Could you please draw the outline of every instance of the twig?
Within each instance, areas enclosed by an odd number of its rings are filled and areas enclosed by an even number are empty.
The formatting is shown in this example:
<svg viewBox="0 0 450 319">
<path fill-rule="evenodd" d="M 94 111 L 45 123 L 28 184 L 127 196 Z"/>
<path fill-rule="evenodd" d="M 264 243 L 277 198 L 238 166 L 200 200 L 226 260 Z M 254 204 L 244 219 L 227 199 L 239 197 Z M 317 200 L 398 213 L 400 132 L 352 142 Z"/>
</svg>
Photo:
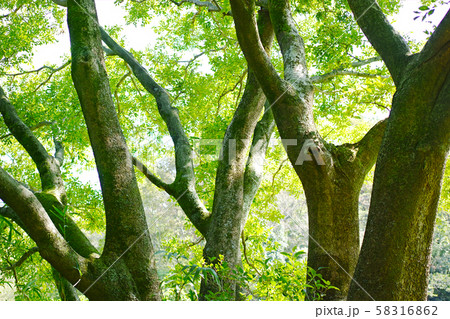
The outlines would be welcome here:
<svg viewBox="0 0 450 319">
<path fill-rule="evenodd" d="M 0 19 L 3 19 L 15 14 L 23 7 L 23 4 L 22 4 L 18 6 L 15 10 L 10 13 L 0 16 Z"/>
<path fill-rule="evenodd" d="M 194 242 L 192 242 L 186 247 L 188 248 L 192 247 L 198 244 L 204 240 L 205 239 L 202 235 L 199 239 Z"/>
<path fill-rule="evenodd" d="M 0 270 L 4 271 L 9 270 L 14 270 L 22 265 L 28 258 L 40 250 L 39 249 L 38 247 L 34 247 L 30 249 L 18 260 L 18 261 L 13 264 L 12 264 L 8 262 L 9 266 Z"/>
<path fill-rule="evenodd" d="M 58 68 L 53 70 L 49 75 L 46 80 L 37 86 L 36 89 L 31 92 L 31 93 L 35 93 L 36 92 L 44 85 L 49 82 L 53 75 L 57 72 L 68 66 L 71 62 L 71 60 L 68 61 Z"/>
<path fill-rule="evenodd" d="M 224 89 L 224 90 L 219 97 L 217 103 L 217 108 L 215 117 L 217 117 L 221 108 L 221 104 L 220 103 L 222 98 L 226 96 L 228 94 L 234 91 L 237 87 L 240 84 L 242 88 L 242 83 L 248 71 L 247 68 L 241 75 L 239 79 L 231 89 Z"/>
<path fill-rule="evenodd" d="M 348 75 L 364 77 L 371 78 L 379 77 L 384 78 L 390 78 L 387 76 L 381 75 L 347 70 L 342 66 L 322 75 L 313 76 L 311 79 L 313 83 L 321 83 L 339 75 Z M 349 67 L 355 68 L 376 62 L 381 61 L 381 57 L 373 57 L 366 60 L 359 60 L 355 62 L 351 63 Z"/>
<path fill-rule="evenodd" d="M 337 70 L 337 69 L 322 75 L 312 77 L 311 80 L 314 83 L 322 83 L 327 81 L 337 76 L 342 75 L 347 75 L 360 77 L 369 78 L 378 78 L 389 79 L 389 76 L 379 74 L 375 74 L 360 72 L 345 70 Z"/>
<path fill-rule="evenodd" d="M 39 123 L 32 127 L 30 127 L 30 130 L 34 131 L 42 127 L 47 126 L 51 126 L 55 124 L 54 122 L 47 121 L 43 121 Z M 0 140 L 8 137 L 14 135 L 10 133 L 8 134 L 6 134 L 0 137 Z"/>
<path fill-rule="evenodd" d="M 116 86 L 114 93 L 114 95 L 116 99 L 117 107 L 117 112 L 119 118 L 120 116 L 121 111 L 119 98 L 118 94 L 118 91 L 120 87 L 123 83 L 127 77 L 131 75 L 131 71 L 128 71 L 127 73 L 122 76 Z"/>
<path fill-rule="evenodd" d="M 244 234 L 244 230 L 242 230 L 241 235 L 242 242 L 243 246 L 243 251 L 245 259 L 248 265 L 255 270 L 256 273 L 260 276 L 261 276 L 261 274 L 258 270 L 254 265 L 255 264 L 250 263 L 250 262 L 247 255 L 246 246 L 246 242 Z"/>
</svg>

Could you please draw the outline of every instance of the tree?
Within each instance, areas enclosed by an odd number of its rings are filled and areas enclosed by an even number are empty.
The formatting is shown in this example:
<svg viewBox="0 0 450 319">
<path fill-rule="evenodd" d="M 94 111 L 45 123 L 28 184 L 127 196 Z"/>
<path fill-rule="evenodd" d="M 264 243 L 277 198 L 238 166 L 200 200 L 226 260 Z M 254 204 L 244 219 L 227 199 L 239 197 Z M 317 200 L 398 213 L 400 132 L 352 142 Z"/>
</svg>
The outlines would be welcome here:
<svg viewBox="0 0 450 319">
<path fill-rule="evenodd" d="M 312 80 L 308 75 L 304 43 L 296 28 L 290 10 L 289 1 L 269 1 L 267 9 L 263 7 L 262 11 L 268 10 L 284 60 L 284 80 L 280 77 L 269 58 L 261 48 L 257 34 L 257 27 L 254 21 L 255 1 L 231 1 L 239 42 L 250 67 L 257 69 L 256 75 L 271 105 L 280 135 L 286 141 L 285 147 L 290 161 L 301 181 L 304 188 L 308 204 L 309 228 L 308 265 L 314 269 L 324 268 L 321 272 L 340 290 L 326 296 L 332 299 L 341 299 L 345 298 L 358 257 L 359 249 L 359 233 L 358 200 L 361 187 L 366 175 L 375 163 L 385 126 L 383 121 L 371 129 L 362 140 L 354 144 L 345 144 L 338 146 L 326 142 L 317 130 L 313 115 L 314 89 Z M 304 147 L 305 143 L 313 143 L 318 151 L 311 154 L 315 157 L 314 161 L 302 162 L 302 158 L 309 149 Z"/>
<path fill-rule="evenodd" d="M 398 87 L 401 65 L 391 54 L 405 55 L 405 43 L 380 16 L 381 10 L 376 3 L 349 2 L 357 19 L 350 16 L 345 2 L 296 4 L 293 11 L 287 1 L 260 1 L 257 15 L 254 1 L 231 1 L 232 10 L 225 4 L 192 1 L 176 2 L 131 1 L 126 3 L 132 21 L 146 20 L 149 9 L 165 15 L 169 7 L 175 18 L 168 19 L 166 29 L 173 23 L 184 31 L 165 36 L 167 44 L 188 49 L 201 43 L 202 50 L 182 68 L 175 66 L 180 57 L 157 58 L 159 47 L 146 54 L 126 49 L 116 29 L 99 27 L 94 1 L 54 1 L 66 7 L 71 43 L 72 60 L 59 67 L 46 67 L 50 74 L 30 95 L 10 93 L 20 108 L 18 112 L 1 88 L 0 110 L 9 132 L 5 136 L 13 136 L 31 158 L 30 168 L 37 166 L 40 184 L 6 163 L 0 169 L 0 197 L 6 205 L 0 209 L 0 214 L 23 229 L 38 246 L 24 253 L 25 259 L 37 251 L 54 267 L 53 276 L 62 299 L 78 299 L 74 286 L 92 300 L 158 300 L 161 296 L 155 261 L 155 250 L 147 226 L 158 221 L 146 219 L 133 165 L 153 184 L 167 193 L 178 203 L 200 236 L 206 239 L 203 255 L 206 264 L 216 270 L 203 277 L 200 299 L 241 299 L 239 281 L 232 274 L 242 269 L 240 240 L 245 251 L 244 227 L 256 194 L 264 177 L 262 165 L 276 124 L 289 158 L 304 188 L 308 205 L 310 239 L 308 253 L 308 265 L 340 289 L 327 291 L 326 299 L 345 299 L 359 255 L 358 198 L 363 182 L 376 160 L 387 122 L 382 121 L 367 132 L 359 142 L 337 146 L 321 137 L 318 126 L 334 111 L 320 109 L 320 101 L 329 99 L 324 93 L 314 100 L 314 85 L 322 90 L 335 85 L 333 81 L 345 74 L 369 82 L 385 78 L 386 71 L 371 73 L 370 64 L 383 59 Z M 206 127 L 214 137 L 220 137 L 221 158 L 213 165 L 193 165 L 192 132 L 198 121 L 190 126 L 175 105 L 185 106 L 189 97 L 186 91 L 217 97 L 216 121 Z M 150 150 L 137 149 L 139 130 L 150 131 L 146 121 L 155 117 L 152 110 L 159 113 L 155 130 L 168 131 L 174 146 L 174 182 L 166 182 L 142 163 L 151 161 Z M 348 33 L 334 53 L 342 57 L 340 65 L 316 52 L 307 53 L 300 33 L 307 33 L 308 25 L 297 31 L 293 14 L 303 13 L 314 20 L 309 42 L 320 48 L 330 30 L 324 27 L 332 22 L 339 27 L 348 26 L 341 33 Z M 80 165 L 74 160 L 83 149 L 92 148 L 101 186 L 102 196 L 87 196 L 78 183 L 73 181 L 66 167 Z M 106 235 L 104 249 L 97 249 L 80 228 L 80 219 L 67 213 L 71 209 L 89 210 L 95 202 L 96 219 L 106 218 Z M 207 88 L 189 68 L 204 55 L 212 55 L 212 68 L 217 70 Z M 34 114 L 21 105 L 48 102 L 49 112 L 61 112 L 55 122 L 45 121 L 31 127 Z M 28 51 L 49 32 L 36 28 L 37 38 L 27 40 L 0 60 L 6 66 L 20 63 L 20 52 Z M 63 85 L 48 83 L 53 75 L 70 64 L 72 78 Z M 373 51 L 363 46 L 357 21 L 381 57 L 373 57 Z M 364 269 L 353 289 L 367 295 Z M 389 96 L 390 82 L 375 85 L 378 96 Z M 368 226 L 372 233 L 382 234 L 378 227 L 386 225 L 386 218 L 377 223 L 371 221 Z M 353 46 L 364 49 L 363 58 L 355 60 L 349 52 Z M 43 127 L 51 127 L 53 144 L 38 131 Z M 233 19 L 245 60 L 239 58 L 239 47 L 235 45 Z M 276 266 L 281 271 L 299 265 L 294 261 L 298 252 L 289 255 L 290 267 Z M 7 19 L 15 18 L 21 7 L 8 7 Z M 371 247 L 363 249 L 362 257 L 371 260 L 375 251 Z M 442 101 L 439 119 L 446 125 L 446 105 Z M 370 294 L 379 298 L 417 298 L 411 295 L 380 297 L 370 289 Z M 274 34 L 282 56 L 276 51 L 270 56 Z M 201 36 L 188 29 L 198 19 Z M 444 166 L 445 151 L 431 167 Z M 17 22 L 4 29 L 23 33 Z M 213 188 L 213 194 L 197 191 L 200 185 Z M 351 107 L 363 101 L 345 95 Z M 314 76 L 309 76 L 307 70 L 312 65 L 320 71 Z M 421 233 L 429 244 L 431 226 Z M 361 11 L 360 5 L 366 4 L 379 11 Z M 189 112 L 212 112 L 204 108 L 190 107 Z M 184 3 L 200 10 L 191 12 L 183 11 Z M 377 170 L 376 184 L 388 175 Z M 227 116 L 221 117 L 221 102 L 227 105 Z M 36 20 L 43 19 L 39 15 L 49 3 L 35 11 Z M 433 186 L 433 199 L 437 204 L 438 184 Z M 142 61 L 147 59 L 154 66 L 149 72 Z M 234 85 L 233 78 L 240 69 L 245 70 Z M 276 177 L 285 162 L 281 163 L 272 178 L 272 188 Z M 151 109 L 154 102 L 140 91 L 153 95 L 157 108 Z M 73 82 L 78 100 L 68 91 Z M 245 254 L 245 262 L 253 271 L 257 271 Z M 398 52 L 389 53 L 385 47 L 399 47 Z M 88 134 L 80 139 L 78 131 L 83 132 L 85 123 Z M 65 150 L 70 152 L 70 164 L 63 158 Z M 374 32 L 372 23 L 382 27 L 382 32 Z M 397 285 L 403 282 L 405 274 L 394 280 Z M 417 268 L 416 274 L 426 274 L 426 268 Z M 61 111 L 59 104 L 75 105 Z M 339 110 L 337 127 L 345 113 Z M 394 171 L 401 175 L 404 167 L 397 166 Z M 11 176 L 17 176 L 28 183 L 19 183 Z M 54 9 L 58 18 L 66 11 Z M 336 93 L 334 89 L 333 107 L 337 108 Z M 42 69 L 16 73 L 39 73 Z M 145 117 L 133 116 L 138 112 L 145 112 Z M 46 150 L 54 146 L 54 157 Z M 395 4 L 387 6 L 390 13 L 395 9 Z M 349 68 L 366 68 L 362 73 Z M 192 105 L 204 103 L 199 97 Z M 152 59 L 169 66 L 160 67 Z M 134 120 L 138 129 L 127 123 Z M 264 195 L 272 200 L 274 192 Z M 47 90 L 41 94 L 35 93 L 42 88 Z M 69 145 L 63 146 L 64 135 Z M 50 96 L 57 101 L 46 101 Z M 11 268 L 20 264 L 22 257 Z"/>
<path fill-rule="evenodd" d="M 229 140 L 247 140 L 255 133 L 254 143 L 240 143 L 236 145 L 233 161 L 229 163 L 231 156 L 224 156 L 219 166 L 216 186 L 217 194 L 212 215 L 207 211 L 196 193 L 191 146 L 169 97 L 165 90 L 154 81 L 142 65 L 128 52 L 121 47 L 103 30 L 99 29 L 93 1 L 70 2 L 57 2 L 67 6 L 72 54 L 72 78 L 76 88 L 88 130 L 101 183 L 106 220 L 106 235 L 105 246 L 101 256 L 71 220 L 67 227 L 65 214 L 63 218 L 64 229 L 46 229 L 55 236 L 55 247 L 38 238 L 46 233 L 33 228 L 43 229 L 41 224 L 49 224 L 48 218 L 64 210 L 67 203 L 59 169 L 63 162 L 63 148 L 61 143 L 55 140 L 57 151 L 54 157 L 49 155 L 27 126 L 21 121 L 2 89 L 2 115 L 11 132 L 32 157 L 41 174 L 42 192 L 34 194 L 2 170 L 2 198 L 8 206 L 3 208 L 3 215 L 13 214 L 18 223 L 24 218 L 23 228 L 36 242 L 43 257 L 91 300 L 107 299 L 112 300 L 159 300 L 158 281 L 153 259 L 154 254 L 145 219 L 141 200 L 132 168 L 132 163 L 154 183 L 176 199 L 194 225 L 208 240 L 205 255 L 209 262 L 217 263 L 221 254 L 232 269 L 240 264 L 240 250 L 239 245 L 241 229 L 262 177 L 262 171 L 258 164 L 264 155 L 274 127 L 270 111 L 261 120 L 256 128 L 264 103 L 264 97 L 255 79 L 250 75 L 241 101 L 225 137 L 223 155 L 228 153 Z M 113 101 L 107 75 L 105 71 L 100 36 L 109 48 L 108 54 L 117 55 L 127 62 L 134 74 L 146 90 L 156 98 L 160 114 L 167 126 L 175 146 L 176 167 L 177 173 L 173 184 L 166 184 L 154 175 L 136 158 L 132 159 L 122 133 Z M 262 37 L 267 38 L 266 44 L 269 49 L 272 41 L 272 31 L 269 26 Z M 233 280 L 226 287 L 232 295 L 237 293 Z M 27 200 L 15 197 L 23 188 Z M 36 215 L 36 219 L 31 221 L 26 217 L 27 213 Z M 60 251 L 58 245 L 64 245 L 64 252 Z M 230 188 L 229 195 L 222 190 Z M 25 208 L 22 202 L 30 202 Z M 60 219 L 55 218 L 54 223 L 58 223 Z"/>
<path fill-rule="evenodd" d="M 450 145 L 450 104 L 449 96 L 450 46 L 450 10 L 419 53 L 411 55 L 406 42 L 397 34 L 387 22 L 376 2 L 365 16 L 357 21 L 369 40 L 382 57 L 388 67 L 397 86 L 397 90 L 392 101 L 392 111 L 389 119 L 377 162 L 369 217 L 361 253 L 355 273 L 355 278 L 349 293 L 349 300 L 368 299 L 367 293 L 377 300 L 425 300 L 430 266 L 432 238 L 445 164 Z M 374 4 L 370 1 L 348 1 L 355 15 L 359 15 L 364 6 Z M 360 287 L 367 287 L 365 293 Z M 380 249 L 385 254 L 379 255 Z"/>
<path fill-rule="evenodd" d="M 448 91 L 448 13 L 420 53 L 412 57 L 407 44 L 388 22 L 376 1 L 348 1 L 360 27 L 388 67 L 397 89 L 377 167 L 369 220 L 361 255 L 349 295 L 349 299 L 386 299 L 390 300 L 421 299 L 426 297 L 427 276 L 429 269 L 430 247 L 441 182 L 448 152 Z M 337 284 L 344 299 L 358 258 L 357 226 L 357 211 L 354 207 L 364 176 L 374 163 L 384 132 L 384 124 L 373 128 L 359 144 L 334 147 L 326 143 L 317 131 L 312 117 L 313 88 L 307 71 L 303 41 L 292 18 L 288 1 L 268 1 L 268 7 L 284 60 L 284 81 L 278 74 L 260 45 L 254 20 L 255 1 L 231 1 L 239 41 L 250 67 L 259 66 L 257 77 L 272 107 L 280 136 L 301 142 L 312 138 L 320 150 L 326 165 L 298 165 L 297 159 L 302 150 L 298 147 L 287 148 L 288 156 L 306 191 L 310 220 L 310 240 L 308 261 L 313 268 L 326 266 L 327 277 Z M 427 125 L 420 124 L 426 116 Z"/>
</svg>

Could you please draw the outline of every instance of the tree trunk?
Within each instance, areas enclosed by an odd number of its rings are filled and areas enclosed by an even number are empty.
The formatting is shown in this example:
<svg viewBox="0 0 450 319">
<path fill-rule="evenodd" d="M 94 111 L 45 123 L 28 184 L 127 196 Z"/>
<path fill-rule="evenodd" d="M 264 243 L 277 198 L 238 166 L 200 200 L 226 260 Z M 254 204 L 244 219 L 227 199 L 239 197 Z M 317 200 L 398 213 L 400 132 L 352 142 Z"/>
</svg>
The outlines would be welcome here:
<svg viewBox="0 0 450 319">
<path fill-rule="evenodd" d="M 365 176 L 374 164 L 385 127 L 384 122 L 374 126 L 359 143 L 336 146 L 324 141 L 316 127 L 313 114 L 314 90 L 311 79 L 308 74 L 304 43 L 296 28 L 290 9 L 289 1 L 268 1 L 268 8 L 271 20 L 283 58 L 284 66 L 284 80 L 280 76 L 267 55 L 261 48 L 257 34 L 258 29 L 254 20 L 254 1 L 231 0 L 231 2 L 239 43 L 250 66 L 255 69 L 255 74 L 271 106 L 278 129 L 290 161 L 304 187 L 308 205 L 310 241 L 308 251 L 308 266 L 321 273 L 324 278 L 341 290 L 328 292 L 325 299 L 334 300 L 344 299 L 350 283 L 352 273 L 356 263 L 359 244 L 358 211 L 358 197 Z"/>
<path fill-rule="evenodd" d="M 72 77 L 80 102 L 87 127 L 98 171 L 105 206 L 106 224 L 106 235 L 104 251 L 101 257 L 94 262 L 98 267 L 94 273 L 104 281 L 103 288 L 112 295 L 96 295 L 95 298 L 111 298 L 147 300 L 160 300 L 159 283 L 155 266 L 153 245 L 149 234 L 143 206 L 134 172 L 132 161 L 115 109 L 105 67 L 99 27 L 94 0 L 69 0 L 68 5 L 68 23 L 71 43 L 72 63 Z M 117 287 L 119 292 L 107 287 L 107 281 L 112 281 L 110 285 Z M 97 279 L 91 276 L 95 284 Z"/>
<path fill-rule="evenodd" d="M 222 143 L 221 158 L 217 169 L 213 207 L 209 228 L 206 238 L 206 244 L 204 250 L 205 262 L 217 265 L 221 255 L 228 268 L 228 273 L 221 273 L 222 288 L 218 286 L 211 277 L 202 281 L 200 299 L 216 299 L 220 293 L 220 299 L 239 300 L 241 295 L 235 279 L 231 278 L 231 272 L 241 265 L 240 238 L 251 204 L 262 179 L 263 162 L 259 159 L 264 159 L 268 144 L 274 128 L 272 113 L 267 111 L 259 122 L 257 122 L 264 108 L 266 99 L 253 71 L 249 68 L 247 81 L 242 98 L 228 127 Z M 268 12 L 260 12 L 258 22 L 263 48 L 270 53 L 274 35 Z M 250 149 L 251 156 L 247 156 Z"/>
<path fill-rule="evenodd" d="M 347 294 L 351 278 L 359 255 L 359 225 L 358 202 L 361 183 L 349 183 L 345 176 L 337 175 L 331 183 L 324 183 L 320 180 L 313 186 L 309 186 L 309 183 L 303 183 L 305 191 L 308 207 L 309 234 L 308 253 L 308 266 L 321 273 L 326 280 L 330 280 L 331 284 L 340 290 L 329 289 L 326 293 L 324 300 L 344 300 Z M 306 299 L 313 300 L 313 291 L 309 289 Z"/>
<path fill-rule="evenodd" d="M 450 11 L 420 54 L 416 55 L 404 73 L 393 100 L 392 109 L 377 164 L 367 227 L 354 279 L 348 296 L 349 300 L 425 300 L 427 295 L 427 284 L 430 265 L 432 236 L 445 164 L 450 145 L 450 17 Z"/>
</svg>

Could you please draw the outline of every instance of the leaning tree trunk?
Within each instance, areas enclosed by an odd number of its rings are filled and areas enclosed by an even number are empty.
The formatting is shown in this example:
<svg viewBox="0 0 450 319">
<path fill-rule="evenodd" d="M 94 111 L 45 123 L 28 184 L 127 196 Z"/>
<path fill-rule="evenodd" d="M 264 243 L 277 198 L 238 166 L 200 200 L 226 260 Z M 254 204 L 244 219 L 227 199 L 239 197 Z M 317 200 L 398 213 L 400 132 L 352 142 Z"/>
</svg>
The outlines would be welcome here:
<svg viewBox="0 0 450 319">
<path fill-rule="evenodd" d="M 262 175 L 255 172 L 263 167 L 256 168 L 254 164 L 252 154 L 264 158 L 269 140 L 274 128 L 271 112 L 266 112 L 259 123 L 258 119 L 263 111 L 266 99 L 253 71 L 249 69 L 247 81 L 242 98 L 223 139 L 221 154 L 216 176 L 214 199 L 211 220 L 206 238 L 206 244 L 204 250 L 204 257 L 206 262 L 216 266 L 221 256 L 228 267 L 226 272 L 218 272 L 221 279 L 221 287 L 209 276 L 201 283 L 200 299 L 221 299 L 240 300 L 239 288 L 231 272 L 241 265 L 240 238 L 251 204 L 261 181 Z M 269 16 L 266 12 L 259 15 L 258 23 L 263 46 L 267 52 L 270 52 L 274 36 Z M 262 160 L 258 162 L 259 166 L 263 166 Z M 250 141 L 253 134 L 253 143 Z M 262 134 L 257 134 L 260 129 Z M 251 155 L 247 155 L 250 149 Z"/>
<path fill-rule="evenodd" d="M 442 179 L 450 143 L 450 10 L 420 54 L 416 55 L 403 74 L 393 101 L 391 113 L 377 163 L 375 174 L 373 191 L 366 232 L 353 284 L 350 289 L 348 300 L 425 300 L 427 295 L 427 284 L 430 265 L 432 238 Z"/>
</svg>

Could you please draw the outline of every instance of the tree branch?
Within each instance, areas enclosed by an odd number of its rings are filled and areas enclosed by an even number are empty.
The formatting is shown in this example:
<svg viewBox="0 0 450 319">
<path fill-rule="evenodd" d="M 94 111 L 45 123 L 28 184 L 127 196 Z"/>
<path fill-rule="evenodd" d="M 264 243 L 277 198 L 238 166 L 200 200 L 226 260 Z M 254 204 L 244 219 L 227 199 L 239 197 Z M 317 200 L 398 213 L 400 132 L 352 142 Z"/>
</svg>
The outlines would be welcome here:
<svg viewBox="0 0 450 319">
<path fill-rule="evenodd" d="M 382 11 L 376 0 L 347 0 L 348 3 L 355 17 L 356 21 L 374 48 L 382 58 L 391 74 L 395 84 L 398 85 L 400 80 L 401 74 L 408 63 L 410 54 L 410 50 L 408 45 L 401 35 L 397 32 L 393 28 Z"/>
<path fill-rule="evenodd" d="M 69 282 L 53 267 L 52 268 L 52 275 L 54 279 L 55 283 L 61 299 L 61 301 L 79 301 L 78 295 L 76 289 L 73 285 Z"/>
<path fill-rule="evenodd" d="M 370 78 L 380 78 L 387 79 L 390 77 L 385 75 L 377 74 L 373 74 L 369 73 L 352 71 L 346 70 L 339 70 L 337 69 L 323 75 L 313 76 L 310 80 L 314 83 L 322 83 L 327 81 L 337 76 L 341 76 L 346 75 L 359 77 Z"/>
<path fill-rule="evenodd" d="M 30 257 L 34 254 L 39 251 L 39 249 L 38 247 L 34 247 L 30 249 L 25 253 L 22 256 L 18 261 L 5 268 L 1 269 L 3 271 L 11 270 L 19 267 Z"/>
<path fill-rule="evenodd" d="M 428 60 L 434 56 L 440 51 L 450 44 L 450 9 L 445 16 L 431 36 L 420 53 L 419 58 L 422 63 Z"/>
<path fill-rule="evenodd" d="M 52 0 L 55 4 L 65 7 L 67 7 L 67 4 L 68 0 Z"/>
<path fill-rule="evenodd" d="M 44 208 L 32 192 L 15 180 L 5 171 L 0 166 L 0 197 L 18 216 L 23 223 L 30 236 L 38 245 L 41 256 L 48 261 L 61 273 L 69 280 L 74 283 L 80 279 L 80 272 L 87 272 L 87 260 L 74 252 L 58 231 L 48 216 Z"/>
<path fill-rule="evenodd" d="M 277 39 L 278 43 L 279 43 L 284 63 L 284 79 L 294 85 L 298 82 L 302 82 L 308 78 L 308 73 L 306 61 L 304 42 L 302 38 L 299 34 L 296 28 L 295 23 L 291 14 L 289 0 L 269 0 L 269 8 L 270 16 Z"/>
<path fill-rule="evenodd" d="M 175 147 L 175 154 L 176 176 L 175 180 L 169 187 L 165 186 L 167 192 L 175 198 L 182 208 L 185 213 L 199 231 L 205 234 L 210 214 L 198 196 L 195 187 L 195 176 L 192 158 L 193 158 L 193 152 L 188 138 L 181 123 L 177 109 L 172 107 L 169 95 L 151 76 L 147 70 L 136 60 L 132 54 L 123 48 L 108 35 L 102 28 L 101 31 L 102 39 L 107 46 L 128 64 L 136 77 L 146 90 L 153 95 L 156 101 L 160 115 L 165 122 Z M 164 185 L 152 174 L 146 177 L 152 182 L 156 182 L 158 187 Z M 145 167 L 144 165 L 139 167 Z"/>
<path fill-rule="evenodd" d="M 357 150 L 356 157 L 362 164 L 362 167 L 366 169 L 363 173 L 365 176 L 375 163 L 377 158 L 388 120 L 386 119 L 379 122 L 372 127 L 358 143 L 352 144 L 352 148 Z"/>
<path fill-rule="evenodd" d="M 169 1 L 175 4 L 175 5 L 180 6 L 185 3 L 190 3 L 195 5 L 199 7 L 205 7 L 207 8 L 209 12 L 220 12 L 222 11 L 222 7 L 214 0 L 211 2 L 207 1 L 193 0 L 182 0 L 178 2 L 173 0 Z M 231 16 L 231 12 L 225 12 L 222 14 Z"/>
<path fill-rule="evenodd" d="M 6 217 L 14 222 L 20 227 L 25 230 L 25 227 L 19 216 L 15 213 L 13 209 L 7 206 L 4 206 L 0 208 L 0 216 Z"/>
<path fill-rule="evenodd" d="M 53 191 L 63 203 L 65 200 L 65 193 L 58 160 L 49 155 L 43 146 L 34 135 L 31 130 L 18 116 L 14 107 L 7 98 L 2 88 L 0 86 L 0 111 L 6 124 L 13 135 L 24 148 L 34 161 L 40 174 L 41 182 L 43 191 Z M 58 144 L 57 149 L 63 146 Z"/>
<path fill-rule="evenodd" d="M 67 66 L 70 65 L 71 61 L 69 60 L 61 66 L 55 69 L 49 74 L 47 78 L 34 89 L 31 93 L 35 93 L 36 92 L 43 86 L 50 81 L 50 80 L 55 73 L 63 69 Z"/>
<path fill-rule="evenodd" d="M 265 50 L 260 38 L 256 21 L 255 12 L 255 4 L 254 0 L 230 0 L 234 19 L 237 37 L 241 48 L 248 63 L 250 69 L 254 70 L 260 84 L 266 96 L 269 100 L 274 101 L 287 90 L 281 78 L 272 64 L 268 55 Z M 264 9 L 260 9 L 261 14 L 270 14 Z"/>
<path fill-rule="evenodd" d="M 0 16 L 0 19 L 3 19 L 15 14 L 23 7 L 23 4 L 20 5 L 15 8 L 17 9 L 15 9 L 10 13 L 3 15 Z"/>
<path fill-rule="evenodd" d="M 261 184 L 264 173 L 264 162 L 269 143 L 275 127 L 275 122 L 273 118 L 273 114 L 271 110 L 267 109 L 268 104 L 266 101 L 266 111 L 261 119 L 256 126 L 253 137 L 252 144 L 246 166 L 244 177 L 244 212 L 247 216 L 254 198 Z"/>
<path fill-rule="evenodd" d="M 69 60 L 59 67 L 55 68 L 48 66 L 45 65 L 37 69 L 33 70 L 25 71 L 16 73 L 6 74 L 4 75 L 14 77 L 29 74 L 34 73 L 38 73 L 43 70 L 46 69 L 50 70 L 52 74 L 61 70 L 70 64 L 71 61 Z"/>
<path fill-rule="evenodd" d="M 313 114 L 313 95 L 314 89 L 305 69 L 301 39 L 293 27 L 283 27 L 283 23 L 290 19 L 289 6 L 285 1 L 269 3 L 269 8 L 272 4 L 274 12 L 269 12 L 276 32 L 278 32 L 277 39 L 281 41 L 280 46 L 285 59 L 292 71 L 290 77 L 296 83 L 291 83 L 280 78 L 267 55 L 261 48 L 254 21 L 254 0 L 230 0 L 232 6 L 237 35 L 242 50 L 251 68 L 255 70 L 258 81 L 271 105 L 278 129 L 283 140 L 295 140 L 297 144 L 286 149 L 290 160 L 297 173 L 308 175 L 311 171 L 310 166 L 316 166 L 316 162 L 310 161 L 302 165 L 296 164 L 302 150 L 302 146 L 306 140 L 314 140 L 321 152 L 320 157 L 325 156 L 327 164 L 332 164 L 315 125 Z M 324 170 L 327 165 L 319 165 L 317 169 Z M 290 53 L 290 40 L 294 44 Z"/>
<path fill-rule="evenodd" d="M 361 72 L 357 72 L 346 70 L 345 66 L 341 66 L 325 74 L 321 75 L 314 76 L 310 79 L 314 83 L 321 83 L 326 81 L 336 76 L 341 75 L 349 75 L 367 77 L 378 77 L 387 78 L 386 76 L 380 75 Z M 350 64 L 349 67 L 355 68 L 359 67 L 376 62 L 382 61 L 381 57 L 374 57 L 364 60 L 359 60 Z"/>
<path fill-rule="evenodd" d="M 248 76 L 243 95 L 228 127 L 222 143 L 221 159 L 217 169 L 214 202 L 218 204 L 213 205 L 213 214 L 219 214 L 224 215 L 226 211 L 230 211 L 232 215 L 238 214 L 239 210 L 243 209 L 242 221 L 245 221 L 253 197 L 249 202 L 248 208 L 245 198 L 245 178 L 246 164 L 249 160 L 248 151 L 252 146 L 249 142 L 251 137 L 254 133 L 266 99 L 253 70 L 249 68 Z M 265 51 L 269 54 L 273 43 L 274 35 L 269 15 L 265 12 L 260 12 L 258 16 L 258 25 L 259 35 Z M 233 197 L 233 203 L 230 203 L 227 208 L 222 207 L 229 197 Z M 246 196 L 251 196 L 250 191 Z"/>
<path fill-rule="evenodd" d="M 47 121 L 43 121 L 31 127 L 30 128 L 31 131 L 34 131 L 40 128 L 45 126 L 49 126 L 54 125 L 54 122 Z M 6 134 L 0 137 L 0 140 L 14 135 L 10 133 L 8 134 Z"/>
<path fill-rule="evenodd" d="M 378 56 L 363 60 L 359 60 L 350 64 L 350 67 L 354 68 L 362 66 L 376 62 L 382 61 L 382 58 Z"/>
<path fill-rule="evenodd" d="M 163 189 L 165 191 L 170 194 L 172 193 L 171 185 L 164 182 L 155 175 L 140 161 L 135 157 L 133 155 L 133 163 L 134 165 L 140 172 L 146 176 L 149 181 L 159 188 Z"/>
</svg>

